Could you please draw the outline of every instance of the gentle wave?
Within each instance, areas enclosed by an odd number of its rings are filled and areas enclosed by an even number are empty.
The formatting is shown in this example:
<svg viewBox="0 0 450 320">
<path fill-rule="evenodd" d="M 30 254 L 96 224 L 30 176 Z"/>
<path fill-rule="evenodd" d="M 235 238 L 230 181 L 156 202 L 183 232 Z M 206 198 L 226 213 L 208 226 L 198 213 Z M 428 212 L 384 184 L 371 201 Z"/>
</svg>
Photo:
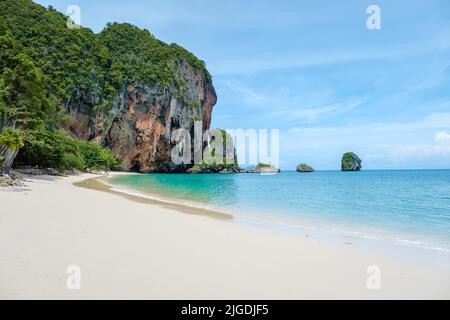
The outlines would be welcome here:
<svg viewBox="0 0 450 320">
<path fill-rule="evenodd" d="M 260 226 L 286 233 L 296 233 L 341 244 L 371 247 L 380 247 L 381 254 L 393 248 L 397 251 L 410 257 L 421 256 L 423 250 L 436 253 L 438 259 L 445 258 L 450 266 L 450 203 L 447 199 L 450 188 L 450 170 L 434 171 L 412 171 L 363 172 L 349 175 L 339 172 L 320 172 L 310 175 L 304 175 L 288 172 L 272 176 L 248 175 L 172 175 L 168 174 L 148 175 L 126 175 L 109 178 L 107 182 L 115 191 L 166 203 L 224 213 L 232 216 L 236 222 Z M 424 258 L 432 262 L 436 255 Z"/>
<path fill-rule="evenodd" d="M 220 212 L 234 216 L 237 222 L 241 222 L 246 224 L 263 226 L 269 228 L 278 226 L 284 228 L 286 232 L 297 230 L 297 233 L 308 231 L 315 233 L 326 233 L 337 236 L 346 235 L 361 239 L 374 240 L 393 241 L 404 246 L 410 246 L 430 250 L 446 252 L 450 252 L 450 249 L 422 241 L 414 240 L 391 238 L 374 234 L 365 233 L 334 228 L 328 229 L 310 225 L 289 223 L 255 216 L 245 216 L 241 214 L 237 214 L 231 210 L 225 210 L 216 206 L 207 205 L 184 200 L 182 199 L 167 199 L 162 196 L 139 191 L 110 183 L 105 180 L 103 182 L 111 187 L 111 190 L 116 192 L 160 202 L 169 204 L 186 206 L 186 207 Z"/>
<path fill-rule="evenodd" d="M 421 240 L 414 240 L 400 239 L 387 235 L 381 235 L 374 233 L 366 233 L 339 229 L 331 227 L 327 228 L 304 224 L 297 224 L 289 223 L 256 217 L 250 217 L 239 217 L 238 221 L 248 224 L 252 224 L 261 225 L 269 228 L 272 226 L 280 226 L 287 229 L 296 230 L 299 232 L 310 232 L 320 239 L 325 237 L 321 237 L 324 233 L 333 236 L 350 236 L 356 239 L 361 239 L 375 241 L 382 241 L 394 243 L 398 245 L 414 247 L 429 250 L 441 252 L 450 252 L 450 249 L 443 247 L 439 244 L 428 242 Z"/>
<path fill-rule="evenodd" d="M 103 181 L 106 184 L 111 187 L 111 191 L 117 192 L 137 197 L 155 201 L 168 204 L 185 206 L 191 208 L 221 212 L 225 214 L 231 214 L 213 206 L 205 205 L 198 203 L 191 202 L 179 199 L 168 199 L 161 196 L 146 193 L 116 185 Z"/>
</svg>

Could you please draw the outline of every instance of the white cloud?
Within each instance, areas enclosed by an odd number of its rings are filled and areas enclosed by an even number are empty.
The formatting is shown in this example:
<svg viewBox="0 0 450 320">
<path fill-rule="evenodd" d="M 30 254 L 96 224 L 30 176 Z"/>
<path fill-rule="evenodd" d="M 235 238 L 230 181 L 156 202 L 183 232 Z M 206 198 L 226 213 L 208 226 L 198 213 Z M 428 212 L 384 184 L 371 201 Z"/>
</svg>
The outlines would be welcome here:
<svg viewBox="0 0 450 320">
<path fill-rule="evenodd" d="M 306 51 L 300 55 L 298 52 L 286 52 L 280 57 L 280 52 L 276 52 L 277 56 L 270 55 L 262 55 L 250 58 L 237 56 L 232 60 L 227 63 L 220 61 L 212 61 L 208 66 L 216 76 L 245 74 L 245 75 L 276 70 L 288 70 L 294 68 L 301 68 L 325 66 L 377 60 L 381 61 L 389 59 L 397 59 L 420 55 L 426 55 L 433 51 L 448 50 L 448 45 L 441 43 L 437 44 L 432 41 L 424 41 L 419 45 L 415 44 L 411 45 L 403 45 L 393 46 L 387 49 L 373 48 L 361 49 L 353 47 L 342 48 L 336 49 L 332 52 L 327 48 L 313 52 Z"/>
<path fill-rule="evenodd" d="M 450 112 L 443 112 L 439 113 L 432 113 L 420 120 L 407 122 L 379 122 L 357 125 L 334 127 L 323 127 L 301 128 L 291 128 L 288 133 L 294 134 L 310 135 L 312 136 L 322 134 L 332 137 L 333 136 L 337 137 L 345 135 L 351 135 L 355 137 L 361 136 L 376 135 L 380 137 L 391 136 L 396 135 L 396 133 L 409 134 L 422 129 L 431 129 L 436 128 L 438 129 L 448 127 L 450 123 Z"/>
<path fill-rule="evenodd" d="M 255 91 L 240 83 L 238 83 L 231 81 L 220 81 L 220 84 L 222 84 L 234 94 L 239 95 L 240 98 L 245 100 L 244 101 L 248 104 L 253 105 L 266 103 L 269 99 L 269 98 Z"/>
<path fill-rule="evenodd" d="M 352 98 L 344 102 L 319 106 L 305 108 L 303 109 L 293 108 L 277 110 L 271 114 L 274 116 L 281 117 L 287 117 L 292 120 L 302 119 L 311 122 L 317 121 L 319 118 L 331 115 L 341 114 L 352 110 L 360 106 L 366 100 L 362 98 L 360 99 Z"/>
<path fill-rule="evenodd" d="M 311 162 L 317 161 L 317 167 L 332 168 L 338 161 L 343 152 L 350 151 L 356 152 L 364 159 L 366 168 L 408 168 L 433 166 L 444 167 L 450 167 L 450 131 L 448 130 L 450 122 L 450 112 L 432 113 L 419 120 L 407 122 L 396 122 L 374 123 L 333 127 L 291 128 L 281 136 L 283 146 L 289 157 L 314 157 Z"/>
<path fill-rule="evenodd" d="M 439 145 L 446 146 L 450 147 L 450 133 L 449 133 L 446 131 L 441 131 L 437 133 L 436 134 L 434 140 L 436 145 Z"/>
<path fill-rule="evenodd" d="M 434 138 L 434 143 L 432 147 L 428 150 L 427 149 L 428 153 L 435 154 L 450 154 L 450 134 L 446 131 L 441 131 L 437 133 L 436 134 Z"/>
<path fill-rule="evenodd" d="M 229 91 L 228 95 L 234 99 L 245 102 L 244 106 L 266 111 L 265 116 L 271 119 L 275 118 L 283 118 L 291 120 L 303 120 L 307 122 L 316 122 L 324 117 L 346 113 L 362 105 L 368 99 L 364 97 L 352 97 L 338 101 L 331 90 L 327 89 L 316 90 L 315 92 L 309 92 L 304 88 L 301 93 L 286 92 L 281 89 L 269 91 L 265 91 L 261 90 L 257 91 L 237 81 L 228 81 L 217 82 L 226 90 Z M 259 114 L 260 117 L 264 115 Z"/>
</svg>

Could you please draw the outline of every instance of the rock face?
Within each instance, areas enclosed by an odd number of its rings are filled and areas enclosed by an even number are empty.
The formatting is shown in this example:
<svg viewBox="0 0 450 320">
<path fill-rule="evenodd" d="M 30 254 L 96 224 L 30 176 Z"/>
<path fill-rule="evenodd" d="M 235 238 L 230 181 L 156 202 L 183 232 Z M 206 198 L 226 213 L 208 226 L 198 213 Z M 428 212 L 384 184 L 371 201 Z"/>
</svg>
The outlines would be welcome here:
<svg viewBox="0 0 450 320">
<path fill-rule="evenodd" d="M 306 164 L 303 163 L 301 164 L 297 167 L 297 172 L 308 173 L 316 171 L 310 166 Z"/>
<path fill-rule="evenodd" d="M 83 27 L 72 30 L 67 29 L 67 17 L 50 6 L 46 8 L 29 0 L 0 0 L 1 68 L 9 67 L 7 60 L 13 65 L 23 60 L 30 66 L 29 78 L 23 76 L 28 88 L 18 88 L 17 96 L 24 96 L 30 105 L 41 105 L 38 113 L 50 112 L 49 119 L 39 118 L 36 122 L 44 121 L 48 128 L 59 129 L 60 118 L 53 109 L 60 109 L 68 114 L 68 120 L 62 127 L 80 140 L 92 140 L 110 149 L 122 162 L 124 170 L 142 172 L 181 172 L 193 165 L 183 157 L 185 164 L 175 165 L 171 160 L 171 152 L 177 144 L 170 141 L 174 130 L 181 128 L 193 132 L 194 122 L 200 121 L 204 130 L 209 129 L 213 107 L 217 101 L 211 78 L 204 62 L 176 43 L 168 44 L 156 38 L 149 30 L 141 29 L 129 23 L 108 23 L 100 33 L 95 33 L 91 30 Z M 0 149 L 2 166 L 9 170 L 17 152 Z M 21 53 L 24 58 L 16 61 L 7 57 Z M 14 117 L 21 121 L 22 113 L 29 113 L 27 108 Z M 19 76 L 16 82 L 21 83 L 22 75 Z M 37 90 L 43 95 L 39 98 L 36 94 Z M 14 120 L 14 129 L 19 121 Z M 196 149 L 202 149 L 200 142 Z M 4 116 L 0 125 L 4 126 Z"/>
<path fill-rule="evenodd" d="M 216 173 L 220 173 L 224 174 L 231 173 L 241 173 L 242 169 L 239 167 L 238 160 L 232 137 L 224 130 L 218 129 L 208 130 L 209 137 L 203 152 L 203 161 L 200 163 L 195 165 L 185 172 L 193 174 Z M 215 139 L 221 137 L 221 141 Z M 219 153 L 216 158 L 216 152 L 220 152 Z"/>
<path fill-rule="evenodd" d="M 20 174 L 34 176 L 42 175 L 57 176 L 72 175 L 77 174 L 80 172 L 78 170 L 74 169 L 63 172 L 54 168 L 49 168 L 27 167 L 19 167 L 14 169 L 17 174 Z"/>
<path fill-rule="evenodd" d="M 195 166 L 187 170 L 186 173 L 195 174 L 203 174 L 216 173 L 225 174 L 238 173 L 242 173 L 242 169 L 241 169 L 237 167 L 224 167 L 219 165 L 217 166 L 209 166 L 205 167 L 199 166 Z"/>
<path fill-rule="evenodd" d="M 362 168 L 362 161 L 356 154 L 352 152 L 348 152 L 343 155 L 342 160 L 342 171 L 360 171 Z"/>
<path fill-rule="evenodd" d="M 81 139 L 94 139 L 99 143 L 108 148 L 122 161 L 123 170 L 146 173 L 151 172 L 183 172 L 191 165 L 175 165 L 171 160 L 171 152 L 176 143 L 171 143 L 171 136 L 173 131 L 182 128 L 187 130 L 194 136 L 194 121 L 201 121 L 203 130 L 209 129 L 211 121 L 212 110 L 217 100 L 216 94 L 210 78 L 206 77 L 202 71 L 194 68 L 188 64 L 180 64 L 179 71 L 184 78 L 188 80 L 186 92 L 180 97 L 175 87 L 165 89 L 155 84 L 135 82 L 124 86 L 123 90 L 119 94 L 114 105 L 112 122 L 108 123 L 108 118 L 100 112 L 92 116 L 92 111 L 97 102 L 96 98 L 82 91 L 69 107 L 69 112 L 72 119 L 71 123 L 66 129 Z M 190 103 L 186 101 L 194 101 L 197 103 Z"/>
<path fill-rule="evenodd" d="M 11 171 L 9 174 L 0 174 L 0 187 L 24 187 L 26 186 L 21 175 L 19 173 Z"/>
</svg>

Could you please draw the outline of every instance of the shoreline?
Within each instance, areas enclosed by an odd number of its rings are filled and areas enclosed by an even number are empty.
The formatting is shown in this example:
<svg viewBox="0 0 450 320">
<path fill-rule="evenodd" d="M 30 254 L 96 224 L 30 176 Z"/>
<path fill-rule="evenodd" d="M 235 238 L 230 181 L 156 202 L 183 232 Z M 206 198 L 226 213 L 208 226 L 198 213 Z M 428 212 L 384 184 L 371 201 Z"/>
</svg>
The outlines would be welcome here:
<svg viewBox="0 0 450 320">
<path fill-rule="evenodd" d="M 153 199 L 136 194 L 132 194 L 120 191 L 114 190 L 114 187 L 102 180 L 111 176 L 100 176 L 98 177 L 91 178 L 74 183 L 75 186 L 94 190 L 106 192 L 120 196 L 130 200 L 151 205 L 157 205 L 167 209 L 173 209 L 187 214 L 205 216 L 222 220 L 231 221 L 234 217 L 227 213 L 199 207 L 194 207 L 169 201 L 165 201 L 161 199 Z M 113 173 L 112 176 L 120 174 L 134 174 L 132 173 L 120 172 L 122 173 Z"/>
<path fill-rule="evenodd" d="M 179 199 L 175 196 L 166 199 L 163 195 L 136 190 L 117 184 L 110 183 L 104 180 L 119 175 L 135 175 L 135 173 L 121 172 L 113 172 L 108 176 L 102 176 L 75 183 L 78 186 L 108 192 L 136 201 L 174 209 L 188 214 L 201 215 L 213 218 L 217 218 L 231 222 L 263 229 L 278 233 L 315 239 L 335 245 L 346 247 L 351 246 L 358 250 L 368 250 L 374 253 L 403 260 L 421 264 L 426 266 L 446 268 L 450 270 L 450 260 L 447 249 L 430 245 L 426 246 L 416 242 L 401 238 L 395 239 L 376 233 L 377 228 L 365 233 L 360 230 L 350 230 L 338 229 L 331 224 L 326 227 L 310 224 L 303 222 L 286 221 L 271 219 L 255 213 L 250 216 L 243 215 L 212 208 L 203 207 L 201 203 L 186 203 L 184 199 Z"/>
<path fill-rule="evenodd" d="M 227 219 L 213 219 L 203 214 L 185 214 L 180 207 L 145 201 L 133 201 L 117 194 L 79 187 L 73 184 L 100 176 L 85 174 L 71 177 L 25 177 L 28 190 L 0 190 L 0 299 L 310 299 L 450 299 L 450 270 L 434 267 L 429 267 L 347 247 L 335 245 L 315 239 L 278 233 L 263 228 L 235 223 L 224 223 Z M 83 276 L 81 290 L 69 290 L 66 286 L 69 265 L 79 265 Z M 381 273 L 381 290 L 370 290 L 367 286 L 368 266 L 379 266 Z"/>
</svg>

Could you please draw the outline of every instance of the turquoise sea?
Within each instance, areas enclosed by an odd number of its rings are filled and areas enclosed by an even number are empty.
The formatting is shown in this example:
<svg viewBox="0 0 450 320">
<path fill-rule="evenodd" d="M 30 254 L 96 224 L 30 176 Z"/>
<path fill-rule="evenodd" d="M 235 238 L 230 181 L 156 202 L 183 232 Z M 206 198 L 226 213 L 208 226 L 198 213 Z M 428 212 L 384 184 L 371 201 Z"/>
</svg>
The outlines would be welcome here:
<svg viewBox="0 0 450 320">
<path fill-rule="evenodd" d="M 189 205 L 205 207 L 233 214 L 236 222 L 258 225 L 272 229 L 277 232 L 296 233 L 349 245 L 370 247 L 384 253 L 388 251 L 395 255 L 401 255 L 409 259 L 419 259 L 450 266 L 450 170 L 399 170 L 397 171 L 368 171 L 356 172 L 322 171 L 311 173 L 284 172 L 273 175 L 247 174 L 213 174 L 203 175 L 169 174 L 126 175 L 109 178 L 108 182 L 115 186 L 116 190 Z"/>
</svg>

